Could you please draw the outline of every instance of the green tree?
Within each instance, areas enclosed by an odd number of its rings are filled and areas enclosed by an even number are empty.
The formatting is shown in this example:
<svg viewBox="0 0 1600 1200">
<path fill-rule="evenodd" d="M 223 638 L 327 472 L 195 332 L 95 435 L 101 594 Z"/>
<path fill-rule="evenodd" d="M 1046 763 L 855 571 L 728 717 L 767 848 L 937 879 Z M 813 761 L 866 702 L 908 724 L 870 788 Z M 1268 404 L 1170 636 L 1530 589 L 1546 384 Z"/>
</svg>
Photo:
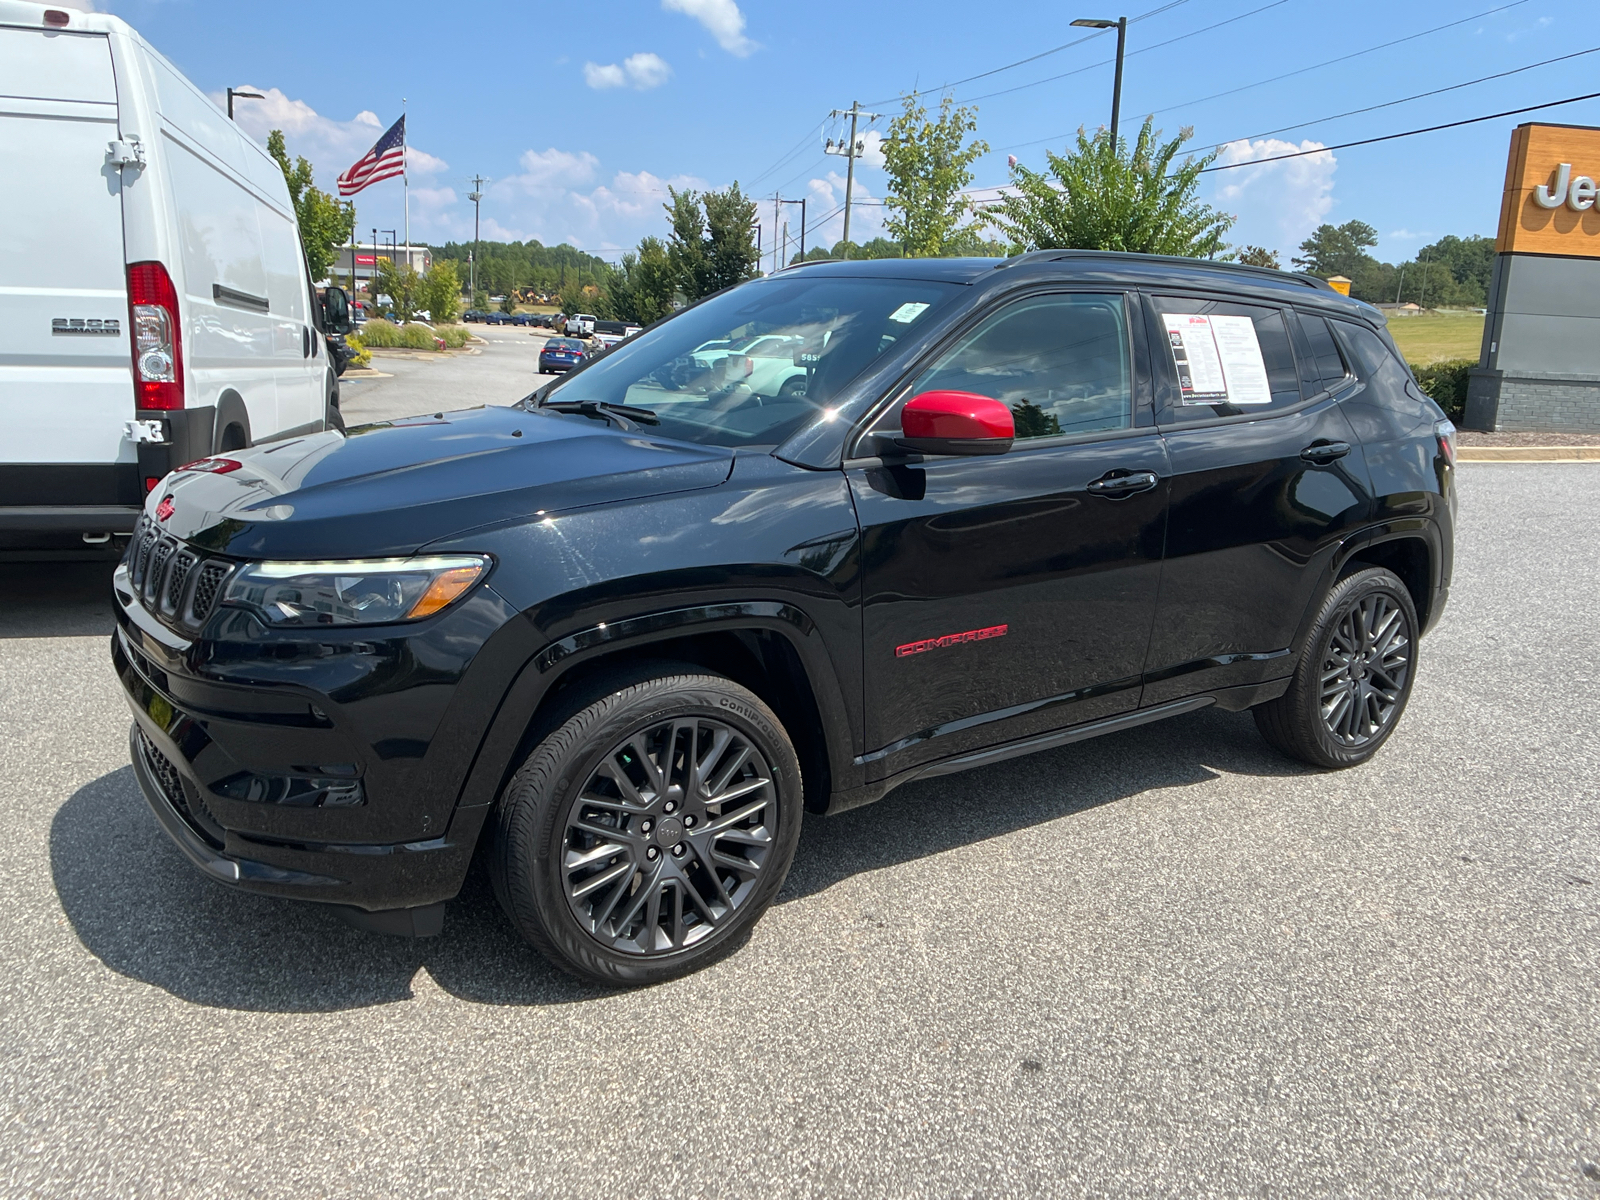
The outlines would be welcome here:
<svg viewBox="0 0 1600 1200">
<path fill-rule="evenodd" d="M 941 99 L 938 119 L 932 120 L 914 92 L 903 97 L 903 113 L 894 119 L 882 147 L 890 184 L 885 200 L 887 233 L 902 245 L 907 257 L 934 257 L 946 255 L 962 221 L 972 210 L 971 201 L 961 193 L 973 180 L 972 163 L 990 150 L 987 143 L 978 139 L 967 141 L 967 134 L 976 129 L 976 109 L 955 108 L 952 95 Z"/>
<path fill-rule="evenodd" d="M 736 182 L 723 191 L 709 190 L 703 194 L 689 190 L 679 191 L 669 187 L 670 202 L 664 205 L 669 217 L 670 230 L 666 253 L 676 286 L 688 300 L 694 300 L 755 277 L 761 252 L 755 243 L 755 204 L 743 195 Z"/>
<path fill-rule="evenodd" d="M 1091 138 L 1080 128 L 1075 149 L 1064 155 L 1046 152 L 1050 173 L 1036 172 L 1019 163 L 1012 167 L 1012 191 L 985 209 L 985 220 L 998 229 L 1008 244 L 1024 249 L 1081 248 L 1202 257 L 1216 253 L 1235 218 L 1196 199 L 1200 171 L 1214 160 L 1216 152 L 1172 165 L 1183 143 L 1193 136 L 1192 128 L 1183 128 L 1176 139 L 1160 144 L 1150 118 L 1146 118 L 1131 148 L 1102 129 Z"/>
<path fill-rule="evenodd" d="M 704 214 L 697 194 L 691 189 L 680 191 L 669 186 L 670 201 L 664 205 L 669 218 L 669 232 L 666 250 L 675 285 L 687 299 L 693 300 L 709 292 L 706 285 L 710 272 L 706 260 L 707 239 Z"/>
<path fill-rule="evenodd" d="M 291 166 L 282 130 L 272 130 L 269 134 L 267 149 L 282 170 L 296 216 L 311 278 L 314 282 L 326 278 L 338 256 L 337 251 L 351 240 L 355 217 L 353 205 L 344 205 L 314 186 L 312 165 L 302 156 Z"/>
<path fill-rule="evenodd" d="M 377 257 L 374 282 L 374 295 L 386 295 L 391 299 L 390 308 L 401 321 L 410 320 L 419 307 L 418 298 L 421 278 L 416 270 L 408 264 L 398 266 L 386 255 Z"/>
<path fill-rule="evenodd" d="M 1024 398 L 1011 407 L 1016 435 L 1019 438 L 1060 435 L 1061 431 L 1058 417 L 1053 414 L 1046 414 L 1041 407 Z"/>
<path fill-rule="evenodd" d="M 1236 261 L 1244 265 L 1277 269 L 1281 269 L 1279 257 L 1277 252 L 1255 245 L 1248 245 L 1238 252 Z"/>
<path fill-rule="evenodd" d="M 454 262 L 447 260 L 436 260 L 420 280 L 417 291 L 417 303 L 419 308 L 428 311 L 433 323 L 453 323 L 459 318 L 461 286 Z"/>
<path fill-rule="evenodd" d="M 619 319 L 647 324 L 661 318 L 671 311 L 676 284 L 666 246 L 657 237 L 644 237 L 636 250 L 625 253 L 622 257 L 618 276 L 611 289 L 612 303 Z"/>
<path fill-rule="evenodd" d="M 1455 303 L 1479 308 L 1485 304 L 1492 281 L 1496 251 L 1494 238 L 1472 235 L 1464 238 L 1453 235 L 1447 235 L 1419 252 L 1417 261 L 1441 262 L 1446 265 L 1456 286 L 1453 290 Z"/>
<path fill-rule="evenodd" d="M 707 191 L 700 198 L 705 213 L 707 234 L 705 290 L 702 295 L 721 290 L 753 278 L 759 273 L 760 250 L 755 242 L 756 204 L 743 195 L 736 181 L 724 191 Z"/>
<path fill-rule="evenodd" d="M 1324 278 L 1341 274 L 1355 281 L 1375 261 L 1365 250 L 1377 245 L 1376 229 L 1364 222 L 1353 220 L 1337 227 L 1330 224 L 1322 224 L 1300 246 L 1301 254 L 1291 260 L 1294 265 Z"/>
</svg>

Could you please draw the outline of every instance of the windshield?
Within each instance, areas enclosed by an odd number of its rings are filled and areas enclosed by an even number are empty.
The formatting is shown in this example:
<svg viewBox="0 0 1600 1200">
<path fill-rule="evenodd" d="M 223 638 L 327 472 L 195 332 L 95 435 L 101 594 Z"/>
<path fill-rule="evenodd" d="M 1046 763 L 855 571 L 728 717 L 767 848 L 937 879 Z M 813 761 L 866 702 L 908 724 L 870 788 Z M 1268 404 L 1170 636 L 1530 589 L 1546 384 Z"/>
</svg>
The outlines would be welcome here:
<svg viewBox="0 0 1600 1200">
<path fill-rule="evenodd" d="M 871 362 L 928 317 L 957 290 L 957 285 L 921 280 L 810 277 L 798 272 L 734 288 L 623 344 L 544 393 L 546 401 L 610 403 L 654 410 L 660 422 L 656 430 L 667 437 L 720 446 L 776 445 L 825 408 L 835 396 Z"/>
</svg>

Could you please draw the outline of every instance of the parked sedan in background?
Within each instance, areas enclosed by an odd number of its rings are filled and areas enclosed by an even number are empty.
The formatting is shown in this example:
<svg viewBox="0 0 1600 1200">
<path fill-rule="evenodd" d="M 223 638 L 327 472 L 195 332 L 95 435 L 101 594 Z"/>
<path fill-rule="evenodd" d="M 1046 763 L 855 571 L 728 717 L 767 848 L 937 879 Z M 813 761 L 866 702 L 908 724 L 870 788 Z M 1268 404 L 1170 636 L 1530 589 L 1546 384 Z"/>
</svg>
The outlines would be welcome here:
<svg viewBox="0 0 1600 1200">
<path fill-rule="evenodd" d="M 548 340 L 539 355 L 539 372 L 546 374 L 562 373 L 569 371 L 582 364 L 588 353 L 585 343 L 575 338 L 553 337 Z"/>
<path fill-rule="evenodd" d="M 485 316 L 485 323 L 492 325 L 502 325 L 509 324 L 513 321 L 511 315 L 499 312 L 491 312 Z"/>
</svg>

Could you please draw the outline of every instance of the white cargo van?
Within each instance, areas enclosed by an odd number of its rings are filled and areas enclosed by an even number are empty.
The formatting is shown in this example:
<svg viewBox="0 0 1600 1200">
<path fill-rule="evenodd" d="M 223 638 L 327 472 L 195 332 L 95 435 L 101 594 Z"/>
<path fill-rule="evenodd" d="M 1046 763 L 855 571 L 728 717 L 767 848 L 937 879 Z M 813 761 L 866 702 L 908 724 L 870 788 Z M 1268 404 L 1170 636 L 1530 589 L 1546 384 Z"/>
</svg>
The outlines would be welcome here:
<svg viewBox="0 0 1600 1200">
<path fill-rule="evenodd" d="M 173 467 L 225 450 L 338 425 L 336 376 L 323 343 L 324 313 L 306 270 L 293 208 L 279 166 L 173 66 L 116 17 L 0 0 L 0 273 L 0 549 L 94 542 L 131 531 L 146 492 Z"/>
</svg>

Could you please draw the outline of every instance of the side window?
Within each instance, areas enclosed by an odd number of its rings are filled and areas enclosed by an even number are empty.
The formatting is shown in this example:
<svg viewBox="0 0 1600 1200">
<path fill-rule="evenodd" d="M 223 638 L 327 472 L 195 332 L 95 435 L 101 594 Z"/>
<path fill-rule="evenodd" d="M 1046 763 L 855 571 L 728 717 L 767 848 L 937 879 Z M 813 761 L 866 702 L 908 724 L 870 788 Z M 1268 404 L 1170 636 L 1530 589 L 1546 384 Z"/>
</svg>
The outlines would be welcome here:
<svg viewBox="0 0 1600 1200">
<path fill-rule="evenodd" d="M 1336 392 L 1343 386 L 1351 374 L 1326 319 L 1320 316 L 1302 312 L 1298 315 L 1310 350 L 1310 360 L 1302 365 L 1302 374 L 1305 378 L 1308 396 L 1320 391 Z"/>
<path fill-rule="evenodd" d="M 1129 428 L 1133 425 L 1129 338 L 1122 294 L 1075 294 L 1037 296 L 1013 302 L 986 319 L 919 377 L 910 395 L 933 390 L 963 390 L 1000 400 L 1012 410 L 1018 439 L 1070 435 Z"/>
<path fill-rule="evenodd" d="M 1162 413 L 1157 423 L 1168 424 L 1268 411 L 1300 403 L 1303 395 L 1284 315 L 1278 308 L 1182 296 L 1154 295 L 1148 299 L 1160 333 L 1153 356 Z"/>
<path fill-rule="evenodd" d="M 1410 369 L 1396 358 L 1379 335 L 1366 326 L 1342 320 L 1332 320 L 1331 324 L 1361 380 L 1369 385 L 1369 390 L 1378 401 L 1388 407 L 1422 419 L 1429 419 L 1428 407 L 1407 394 L 1406 385 L 1412 381 Z"/>
</svg>

